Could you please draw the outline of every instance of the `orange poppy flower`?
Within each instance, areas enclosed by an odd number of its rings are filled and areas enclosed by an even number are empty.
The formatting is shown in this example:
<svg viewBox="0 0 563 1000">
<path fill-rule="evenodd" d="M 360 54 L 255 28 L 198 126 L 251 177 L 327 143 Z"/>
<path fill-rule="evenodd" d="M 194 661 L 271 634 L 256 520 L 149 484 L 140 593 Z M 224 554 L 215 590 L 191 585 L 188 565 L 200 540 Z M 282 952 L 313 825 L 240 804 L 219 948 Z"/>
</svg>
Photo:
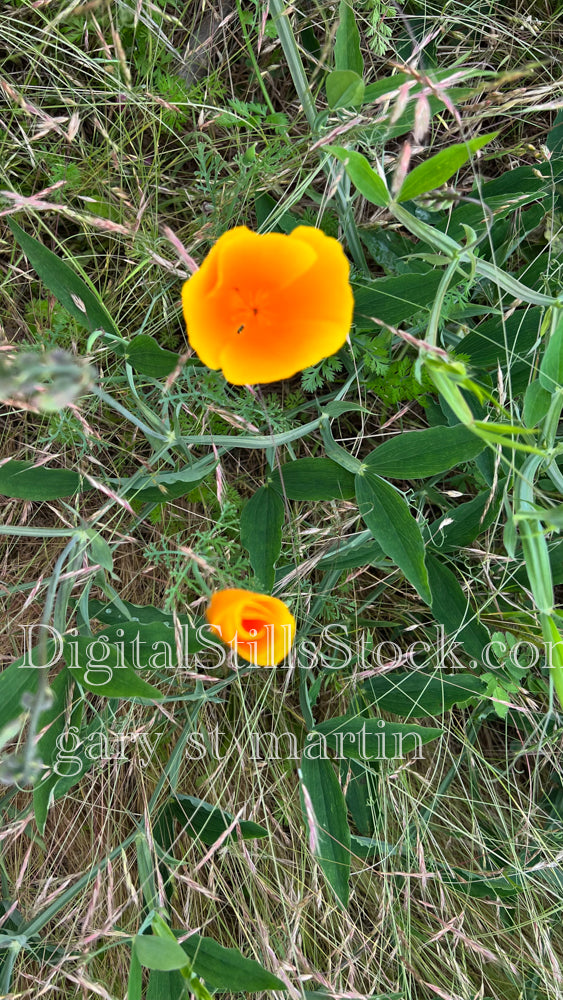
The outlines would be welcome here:
<svg viewBox="0 0 563 1000">
<path fill-rule="evenodd" d="M 295 619 L 285 604 L 277 598 L 242 589 L 225 589 L 214 593 L 206 612 L 207 621 L 214 632 L 244 659 L 250 661 L 253 665 L 273 667 L 279 663 L 289 651 L 292 645 L 295 633 Z"/>
<path fill-rule="evenodd" d="M 299 226 L 288 235 L 275 233 L 257 234 L 242 226 L 226 232 L 218 239 L 199 269 L 184 285 L 182 291 L 183 310 L 190 344 L 204 364 L 213 369 L 222 369 L 225 379 L 235 385 L 265 383 L 287 378 L 333 354 L 343 346 L 351 326 L 354 302 L 349 280 L 349 263 L 339 242 L 313 227 Z"/>
</svg>

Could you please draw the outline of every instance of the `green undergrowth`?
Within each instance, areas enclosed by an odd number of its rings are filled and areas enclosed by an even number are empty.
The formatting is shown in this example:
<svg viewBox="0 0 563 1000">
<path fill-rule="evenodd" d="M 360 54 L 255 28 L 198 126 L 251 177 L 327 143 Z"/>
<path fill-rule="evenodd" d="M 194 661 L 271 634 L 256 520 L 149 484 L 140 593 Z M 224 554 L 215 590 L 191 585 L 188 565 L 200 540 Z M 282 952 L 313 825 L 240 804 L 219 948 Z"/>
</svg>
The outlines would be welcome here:
<svg viewBox="0 0 563 1000">
<path fill-rule="evenodd" d="M 276 993 L 298 999 L 555 1000 L 561 996 L 563 845 L 561 589 L 563 342 L 563 124 L 560 62 L 562 5 L 550 0 L 526 4 L 386 2 L 186 4 L 171 0 L 70 3 L 12 0 L 0 14 L 0 434 L 2 644 L 0 682 L 1 807 L 0 996 L 169 1000 Z M 237 387 L 204 366 L 187 342 L 180 301 L 181 286 L 224 232 L 238 225 L 286 234 L 305 224 L 340 240 L 350 262 L 355 318 L 345 347 L 289 380 Z M 211 640 L 203 616 L 213 592 L 238 587 L 285 601 L 298 623 L 293 653 L 275 668 L 255 668 Z"/>
</svg>

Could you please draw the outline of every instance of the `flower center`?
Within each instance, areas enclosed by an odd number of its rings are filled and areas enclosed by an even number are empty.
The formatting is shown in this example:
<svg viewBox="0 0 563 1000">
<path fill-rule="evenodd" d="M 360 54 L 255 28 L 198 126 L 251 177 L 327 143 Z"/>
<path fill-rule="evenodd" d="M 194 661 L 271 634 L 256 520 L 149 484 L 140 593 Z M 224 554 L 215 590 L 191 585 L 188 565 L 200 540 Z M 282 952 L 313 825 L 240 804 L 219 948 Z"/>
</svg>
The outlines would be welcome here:
<svg viewBox="0 0 563 1000">
<path fill-rule="evenodd" d="M 255 290 L 246 289 L 242 291 L 236 286 L 233 291 L 234 300 L 231 315 L 236 334 L 239 335 L 246 331 L 248 332 L 256 328 L 258 322 L 262 325 L 269 322 L 266 308 L 268 296 L 267 292 L 259 289 Z"/>
<path fill-rule="evenodd" d="M 255 637 L 260 634 L 264 627 L 264 622 L 256 619 L 249 619 L 243 618 L 241 621 L 242 628 L 249 634 L 253 629 L 256 633 Z"/>
</svg>

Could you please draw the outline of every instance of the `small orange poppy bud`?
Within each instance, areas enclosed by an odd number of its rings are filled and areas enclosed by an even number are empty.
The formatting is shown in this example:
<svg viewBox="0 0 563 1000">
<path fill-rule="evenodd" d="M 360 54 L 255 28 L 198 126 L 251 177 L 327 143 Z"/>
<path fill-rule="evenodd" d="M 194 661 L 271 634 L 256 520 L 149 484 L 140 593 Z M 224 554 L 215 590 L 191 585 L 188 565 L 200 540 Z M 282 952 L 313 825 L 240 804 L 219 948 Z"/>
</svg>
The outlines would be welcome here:
<svg viewBox="0 0 563 1000">
<path fill-rule="evenodd" d="M 242 226 L 225 232 L 214 245 L 200 267 L 184 285 L 182 291 L 183 310 L 190 346 L 210 369 L 222 369 L 225 379 L 235 385 L 266 383 L 287 378 L 333 354 L 343 346 L 351 326 L 354 302 L 349 280 L 349 263 L 339 242 L 313 227 L 299 226 L 288 235 L 276 233 L 257 234 Z"/>
<path fill-rule="evenodd" d="M 285 604 L 277 598 L 241 589 L 225 589 L 214 593 L 206 612 L 207 621 L 214 632 L 235 650 L 244 659 L 250 661 L 253 665 L 273 667 L 283 660 L 291 648 L 295 633 L 295 619 Z"/>
</svg>

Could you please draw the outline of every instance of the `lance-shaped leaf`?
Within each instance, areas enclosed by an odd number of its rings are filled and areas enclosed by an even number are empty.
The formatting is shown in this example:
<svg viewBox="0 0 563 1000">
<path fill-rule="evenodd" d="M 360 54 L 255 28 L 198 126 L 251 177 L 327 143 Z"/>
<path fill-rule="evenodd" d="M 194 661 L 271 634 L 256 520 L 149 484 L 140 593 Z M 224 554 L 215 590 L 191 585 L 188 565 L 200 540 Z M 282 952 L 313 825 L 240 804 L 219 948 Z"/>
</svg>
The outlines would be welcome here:
<svg viewBox="0 0 563 1000">
<path fill-rule="evenodd" d="M 339 22 L 336 34 L 334 51 L 336 71 L 352 71 L 360 77 L 363 73 L 363 61 L 360 43 L 360 34 L 356 22 L 353 7 L 349 0 L 341 0 L 339 7 Z"/>
<path fill-rule="evenodd" d="M 331 459 L 324 457 L 298 459 L 284 464 L 272 474 L 271 485 L 290 500 L 308 500 L 312 501 L 351 498 L 355 495 L 354 476 Z"/>
<path fill-rule="evenodd" d="M 33 237 L 28 234 L 12 219 L 6 219 L 7 223 L 17 241 L 44 284 L 78 323 L 91 331 L 102 330 L 118 337 L 119 333 L 111 317 L 95 291 L 85 283 L 68 264 Z"/>
<path fill-rule="evenodd" d="M 71 470 L 50 468 L 46 466 L 36 466 L 30 461 L 11 460 L 0 466 L 0 494 L 7 497 L 38 501 L 51 500 L 74 495 L 80 488 L 80 477 L 78 473 Z"/>
<path fill-rule="evenodd" d="M 346 908 L 349 899 L 350 849 L 350 831 L 347 818 L 347 808 L 343 792 L 331 761 L 328 757 L 312 758 L 304 752 L 301 763 L 301 801 L 303 814 L 309 837 L 309 845 L 325 876 L 340 903 Z"/>
<path fill-rule="evenodd" d="M 495 132 L 470 140 L 465 143 L 455 144 L 440 152 L 415 168 L 409 173 L 402 185 L 396 200 L 402 202 L 410 200 L 418 196 L 432 191 L 448 181 L 464 163 L 468 161 L 472 155 L 497 136 L 499 132 Z"/>
<path fill-rule="evenodd" d="M 484 450 L 485 445 L 482 439 L 461 423 L 450 427 L 434 427 L 419 431 L 411 431 L 400 434 L 385 442 L 367 456 L 365 463 L 370 471 L 386 477 L 406 480 L 438 475 L 474 458 Z"/>
<path fill-rule="evenodd" d="M 271 591 L 275 578 L 275 565 L 281 551 L 282 531 L 285 513 L 283 501 L 276 490 L 265 485 L 257 490 L 243 508 L 240 520 L 240 531 L 241 543 L 249 553 L 251 565 L 257 577 L 267 591 Z"/>
<path fill-rule="evenodd" d="M 356 152 L 342 147 L 326 146 L 326 151 L 332 153 L 335 157 L 343 162 L 347 173 L 352 182 L 361 194 L 370 202 L 381 207 L 388 205 L 390 201 L 390 195 L 384 181 L 372 168 L 365 157 Z"/>
<path fill-rule="evenodd" d="M 385 554 L 389 556 L 401 570 L 427 604 L 431 604 L 431 596 L 425 562 L 425 549 L 420 527 L 412 515 L 405 500 L 394 487 L 369 470 L 356 475 L 356 495 L 361 516 Z"/>
</svg>

